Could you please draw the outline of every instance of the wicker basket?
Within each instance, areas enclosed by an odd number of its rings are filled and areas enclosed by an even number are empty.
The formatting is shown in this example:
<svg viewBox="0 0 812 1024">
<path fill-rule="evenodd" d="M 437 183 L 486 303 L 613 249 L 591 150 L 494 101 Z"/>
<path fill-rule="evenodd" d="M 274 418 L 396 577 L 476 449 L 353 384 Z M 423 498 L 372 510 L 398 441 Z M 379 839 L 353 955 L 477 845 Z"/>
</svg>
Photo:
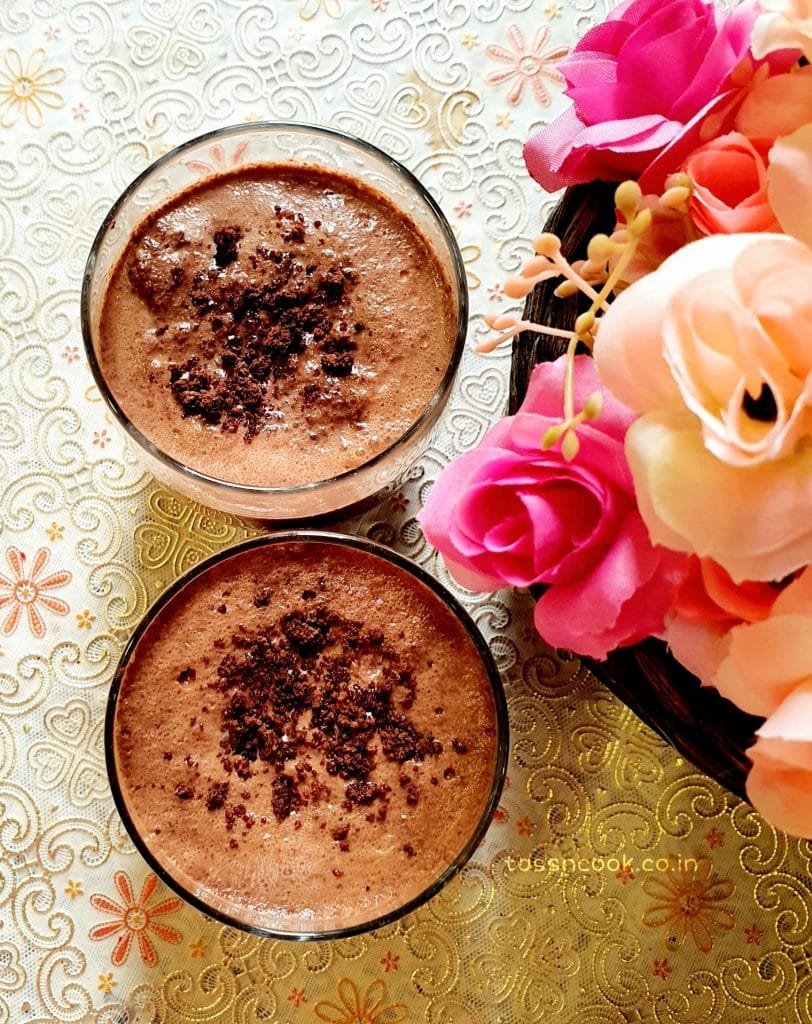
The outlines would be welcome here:
<svg viewBox="0 0 812 1024">
<path fill-rule="evenodd" d="M 690 762 L 739 796 L 745 796 L 745 781 L 750 765 L 746 753 L 762 720 L 744 713 L 713 689 L 704 686 L 672 657 L 663 642 L 651 639 L 635 646 L 614 651 L 605 662 L 587 661 L 598 678 L 649 726 L 659 733 Z M 545 227 L 561 237 L 563 253 L 569 258 L 584 258 L 586 241 L 597 231 L 610 233 L 614 226 L 613 186 L 599 184 L 569 188 Z M 511 374 L 509 412 L 514 412 L 523 399 L 531 371 L 537 362 L 556 359 L 564 352 L 564 344 L 554 337 L 527 333 L 514 340 Z M 536 287 L 528 298 L 524 316 L 537 322 L 570 329 L 578 312 L 579 297 L 562 300 L 552 295 L 557 282 L 546 282 Z"/>
</svg>

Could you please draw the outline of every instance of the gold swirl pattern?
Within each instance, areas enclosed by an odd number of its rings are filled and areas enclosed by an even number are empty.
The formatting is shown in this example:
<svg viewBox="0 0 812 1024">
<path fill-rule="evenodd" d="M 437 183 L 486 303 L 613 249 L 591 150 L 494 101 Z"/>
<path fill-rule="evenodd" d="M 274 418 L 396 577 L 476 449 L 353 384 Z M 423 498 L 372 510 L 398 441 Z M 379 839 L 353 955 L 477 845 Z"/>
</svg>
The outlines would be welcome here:
<svg viewBox="0 0 812 1024">
<path fill-rule="evenodd" d="M 488 834 L 465 869 L 424 908 L 372 935 L 320 944 L 270 942 L 226 928 L 159 891 L 116 815 L 105 778 L 102 725 L 107 688 L 125 641 L 152 601 L 183 571 L 259 528 L 186 501 L 153 482 L 116 432 L 84 361 L 76 312 L 87 246 L 112 200 L 150 161 L 185 138 L 229 123 L 267 118 L 309 120 L 356 132 L 408 163 L 441 203 L 461 248 L 471 295 L 470 339 L 482 337 L 485 313 L 508 308 L 502 285 L 526 254 L 526 243 L 552 203 L 526 178 L 520 142 L 566 104 L 548 60 L 606 15 L 609 0 L 222 0 L 145 0 L 123 3 L 6 0 L 0 7 L 0 574 L 10 549 L 25 553 L 42 603 L 30 627 L 22 611 L 0 641 L 0 1024 L 393 1024 L 405 1020 L 437 1024 L 756 1024 L 807 1024 L 812 1018 L 812 845 L 776 833 L 754 811 L 693 770 L 615 701 L 577 660 L 544 647 L 532 627 L 532 601 L 524 594 L 471 595 L 455 584 L 422 536 L 415 517 L 442 465 L 481 438 L 506 405 L 508 358 L 466 353 L 452 398 L 427 453 L 377 505 L 340 525 L 404 551 L 434 573 L 470 610 L 503 672 L 513 733 L 508 782 Z M 154 929 L 142 947 L 122 915 L 130 895 Z M 542 77 L 524 77 L 523 54 L 544 65 Z"/>
</svg>

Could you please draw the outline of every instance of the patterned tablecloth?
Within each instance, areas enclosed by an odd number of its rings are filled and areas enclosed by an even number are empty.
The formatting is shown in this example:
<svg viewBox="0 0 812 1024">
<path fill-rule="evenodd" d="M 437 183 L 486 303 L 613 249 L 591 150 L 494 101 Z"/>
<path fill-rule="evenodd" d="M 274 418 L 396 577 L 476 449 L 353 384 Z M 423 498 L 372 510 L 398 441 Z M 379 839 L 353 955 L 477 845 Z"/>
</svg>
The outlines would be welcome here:
<svg viewBox="0 0 812 1024">
<path fill-rule="evenodd" d="M 0 0 L 0 1024 L 214 1022 L 499 1024 L 806 1023 L 812 1019 L 812 846 L 778 835 L 751 810 L 679 759 L 578 665 L 548 650 L 533 633 L 530 602 L 507 593 L 475 599 L 456 588 L 424 541 L 413 516 L 448 456 L 474 445 L 505 405 L 508 357 L 468 354 L 439 435 L 400 492 L 344 527 L 390 544 L 428 566 L 466 601 L 499 661 L 509 699 L 512 733 L 508 787 L 487 837 L 460 878 L 420 911 L 372 935 L 323 945 L 262 941 L 216 925 L 160 887 L 133 849 L 114 811 L 104 769 L 102 724 L 108 685 L 123 643 L 154 597 L 186 567 L 255 528 L 189 503 L 156 486 L 131 457 L 106 413 L 83 358 L 78 320 L 79 281 L 90 241 L 111 201 L 138 171 L 181 140 L 228 123 L 260 119 L 317 121 L 358 134 L 389 151 L 418 174 L 445 208 L 464 253 L 472 296 L 471 340 L 484 335 L 483 313 L 508 307 L 500 286 L 519 265 L 551 202 L 525 175 L 520 141 L 565 104 L 553 64 L 607 10 L 602 0 Z"/>
</svg>

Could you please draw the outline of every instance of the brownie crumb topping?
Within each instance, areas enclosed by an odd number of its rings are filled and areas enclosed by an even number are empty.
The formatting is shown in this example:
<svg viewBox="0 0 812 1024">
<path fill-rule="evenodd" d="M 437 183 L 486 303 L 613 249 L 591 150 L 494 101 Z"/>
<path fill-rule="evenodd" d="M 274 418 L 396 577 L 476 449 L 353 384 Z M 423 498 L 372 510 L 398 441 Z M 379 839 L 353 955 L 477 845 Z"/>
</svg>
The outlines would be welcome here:
<svg viewBox="0 0 812 1024">
<path fill-rule="evenodd" d="M 223 268 L 236 261 L 238 254 L 238 243 L 242 236 L 242 229 L 238 226 L 234 225 L 225 228 L 214 233 L 215 253 L 215 261 L 218 267 Z"/>
<path fill-rule="evenodd" d="M 210 787 L 206 802 L 207 809 L 210 811 L 218 810 L 224 806 L 228 795 L 230 786 L 228 782 L 219 782 L 214 784 Z"/>
<path fill-rule="evenodd" d="M 242 802 L 250 798 L 250 778 L 271 771 L 272 812 L 278 823 L 334 796 L 325 774 L 344 781 L 342 807 L 349 815 L 358 811 L 366 821 L 384 822 L 392 792 L 374 776 L 379 758 L 403 765 L 399 781 L 407 804 L 419 803 L 418 762 L 438 756 L 443 746 L 436 738 L 421 731 L 408 716 L 417 689 L 414 671 L 403 652 L 397 650 L 380 632 L 334 611 L 319 590 L 303 592 L 301 604 L 254 631 L 238 625 L 216 669 L 216 678 L 208 685 L 221 694 L 219 759 L 227 775 L 248 783 L 237 786 L 240 796 L 231 798 L 229 781 L 212 783 L 207 792 L 198 794 L 210 812 L 223 811 L 229 831 L 241 820 L 247 830 L 255 821 Z M 350 848 L 350 824 L 336 829 L 331 835 L 341 852 Z M 268 608 L 271 598 L 266 588 L 259 588 L 252 602 L 258 608 Z M 181 801 L 195 796 L 193 788 L 180 783 L 175 793 Z"/>
<path fill-rule="evenodd" d="M 301 799 L 298 793 L 296 781 L 289 774 L 281 774 L 272 782 L 272 807 L 274 814 L 278 821 L 282 821 L 301 805 Z"/>
<path fill-rule="evenodd" d="M 165 370 L 149 370 L 151 381 L 168 388 L 184 417 L 194 417 L 227 433 L 241 433 L 249 443 L 259 432 L 284 427 L 285 406 L 291 399 L 305 417 L 314 440 L 334 422 L 361 424 L 367 402 L 361 378 L 354 374 L 357 336 L 366 327 L 351 315 L 351 296 L 359 280 L 353 267 L 335 259 L 327 245 L 312 259 L 302 245 L 314 231 L 322 241 L 321 221 L 307 222 L 302 213 L 277 206 L 274 211 L 276 236 L 251 247 L 240 224 L 225 225 L 214 232 L 209 242 L 191 242 L 180 232 L 167 230 L 159 217 L 136 241 L 126 269 L 131 287 L 159 321 L 154 334 L 160 342 Z"/>
</svg>

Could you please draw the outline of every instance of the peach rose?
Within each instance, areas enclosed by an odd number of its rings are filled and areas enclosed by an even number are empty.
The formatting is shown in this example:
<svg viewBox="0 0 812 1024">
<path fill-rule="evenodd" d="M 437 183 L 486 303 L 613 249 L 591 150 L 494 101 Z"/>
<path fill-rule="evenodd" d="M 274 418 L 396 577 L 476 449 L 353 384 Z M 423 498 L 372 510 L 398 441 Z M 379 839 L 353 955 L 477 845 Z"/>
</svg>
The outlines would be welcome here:
<svg viewBox="0 0 812 1024">
<path fill-rule="evenodd" d="M 779 588 L 767 582 L 749 581 L 737 585 L 721 567 L 711 560 L 692 558 L 688 560 L 684 578 L 676 595 L 673 609 L 666 621 L 665 638 L 675 658 L 706 684 L 712 685 L 718 668 L 729 652 L 731 631 L 736 626 L 766 619 L 780 592 Z"/>
<path fill-rule="evenodd" d="M 758 623 L 733 629 L 730 652 L 719 673 L 719 689 L 738 703 L 743 700 L 754 713 L 767 716 L 767 720 L 757 733 L 756 743 L 748 752 L 753 765 L 747 781 L 747 795 L 754 806 L 773 825 L 795 835 L 812 838 L 812 803 L 809 798 L 812 787 L 812 567 L 809 567 L 778 596 L 768 618 Z"/>
<path fill-rule="evenodd" d="M 617 297 L 602 320 L 595 355 L 600 380 L 623 403 L 640 414 L 627 433 L 626 448 L 640 511 L 655 543 L 717 561 L 735 581 L 783 579 L 812 560 L 812 514 L 812 348 L 807 341 L 812 328 L 812 250 L 790 237 L 772 234 L 713 235 L 684 247 Z"/>
<path fill-rule="evenodd" d="M 758 0 L 761 11 L 754 24 L 752 35 L 752 50 L 755 58 L 761 58 L 771 53 L 788 49 L 800 49 L 808 60 L 812 61 L 812 0 Z"/>
<path fill-rule="evenodd" d="M 762 79 L 747 97 L 736 116 L 735 129 L 744 135 L 775 140 L 769 151 L 767 173 L 767 199 L 782 231 L 812 246 L 812 204 L 808 201 L 812 190 L 812 66 L 806 66 L 789 73 Z"/>
<path fill-rule="evenodd" d="M 751 139 L 735 131 L 714 140 L 696 150 L 685 163 L 684 170 L 692 180 L 694 188 L 689 204 L 692 219 L 702 234 L 757 232 L 780 230 L 769 202 L 767 191 L 767 163 L 771 140 Z"/>
<path fill-rule="evenodd" d="M 736 114 L 734 125 L 735 131 L 750 137 L 773 139 L 791 134 L 809 122 L 812 117 L 812 66 L 806 66 L 783 74 L 758 78 Z"/>
<path fill-rule="evenodd" d="M 714 685 L 722 694 L 748 713 L 767 717 L 775 713 L 791 694 L 800 681 L 812 676 L 812 567 L 808 567 L 780 593 L 773 604 L 768 616 L 761 621 L 737 626 L 730 631 L 728 651 L 714 676 Z"/>
<path fill-rule="evenodd" d="M 793 690 L 757 733 L 756 744 L 747 752 L 753 764 L 746 783 L 748 799 L 770 824 L 793 835 L 812 839 L 812 802 L 809 798 L 812 791 L 812 674 Z"/>
</svg>

